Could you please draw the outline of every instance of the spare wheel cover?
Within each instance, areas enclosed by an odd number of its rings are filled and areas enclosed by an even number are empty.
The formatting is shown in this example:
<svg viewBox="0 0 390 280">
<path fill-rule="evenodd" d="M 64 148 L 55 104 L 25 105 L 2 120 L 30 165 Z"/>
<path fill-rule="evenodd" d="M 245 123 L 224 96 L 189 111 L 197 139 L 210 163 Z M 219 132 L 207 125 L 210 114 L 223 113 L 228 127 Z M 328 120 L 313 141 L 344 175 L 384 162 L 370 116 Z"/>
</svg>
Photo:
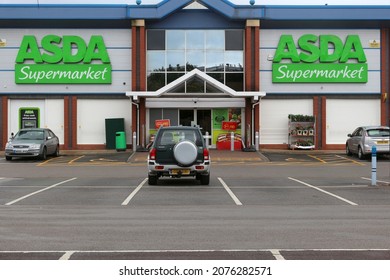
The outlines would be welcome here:
<svg viewBox="0 0 390 280">
<path fill-rule="evenodd" d="M 195 161 L 197 157 L 198 150 L 197 152 L 197 147 L 193 142 L 189 141 L 183 141 L 176 144 L 173 150 L 174 154 L 174 158 L 175 158 L 177 162 L 183 165 L 190 165 L 195 162 Z"/>
</svg>

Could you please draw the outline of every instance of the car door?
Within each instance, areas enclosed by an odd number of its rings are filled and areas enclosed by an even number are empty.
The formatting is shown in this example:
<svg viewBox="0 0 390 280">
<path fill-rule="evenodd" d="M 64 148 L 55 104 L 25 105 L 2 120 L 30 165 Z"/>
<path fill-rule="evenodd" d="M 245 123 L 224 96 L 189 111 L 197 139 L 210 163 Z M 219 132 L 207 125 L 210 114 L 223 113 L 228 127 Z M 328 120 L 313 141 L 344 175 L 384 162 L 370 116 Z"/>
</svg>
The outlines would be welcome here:
<svg viewBox="0 0 390 280">
<path fill-rule="evenodd" d="M 55 142 L 55 138 L 53 134 L 50 130 L 47 130 L 45 134 L 46 138 L 47 153 L 49 154 L 53 154 L 55 150 L 56 146 Z"/>
<path fill-rule="evenodd" d="M 359 127 L 352 133 L 350 143 L 351 143 L 350 148 L 351 151 L 355 153 L 359 152 L 358 151 L 359 144 L 361 140 L 362 136 L 363 129 L 360 127 Z"/>
<path fill-rule="evenodd" d="M 168 129 L 170 130 L 162 130 L 158 131 L 160 132 L 156 137 L 155 141 L 156 141 L 155 145 L 156 151 L 156 162 L 160 163 L 161 164 L 174 164 L 176 163 L 173 155 L 173 147 L 174 147 L 176 143 L 175 138 L 176 131 L 172 130 Z"/>
</svg>

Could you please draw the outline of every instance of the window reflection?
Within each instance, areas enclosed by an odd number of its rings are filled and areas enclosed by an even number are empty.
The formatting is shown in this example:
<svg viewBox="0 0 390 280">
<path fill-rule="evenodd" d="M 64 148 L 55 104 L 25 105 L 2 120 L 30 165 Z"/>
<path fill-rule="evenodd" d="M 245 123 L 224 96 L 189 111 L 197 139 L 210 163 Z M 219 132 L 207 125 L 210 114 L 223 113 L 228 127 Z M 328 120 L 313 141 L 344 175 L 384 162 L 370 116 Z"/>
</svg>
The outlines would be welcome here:
<svg viewBox="0 0 390 280">
<path fill-rule="evenodd" d="M 206 73 L 210 76 L 218 81 L 222 83 L 224 83 L 224 74 L 222 73 L 218 73 L 212 72 L 210 73 Z M 219 93 L 220 91 L 220 90 L 216 88 L 212 85 L 208 83 L 206 85 L 206 92 L 209 93 Z"/>
<path fill-rule="evenodd" d="M 188 81 L 187 82 L 187 86 L 186 84 L 187 89 L 186 93 L 200 93 L 205 92 L 205 82 L 202 80 L 198 78 L 194 78 Z"/>
<path fill-rule="evenodd" d="M 185 55 L 184 51 L 167 51 L 167 71 L 185 71 Z"/>
<path fill-rule="evenodd" d="M 148 51 L 147 54 L 147 71 L 165 71 L 165 51 Z"/>
<path fill-rule="evenodd" d="M 243 75 L 244 69 L 243 34 L 243 30 L 167 30 L 148 34 L 147 67 L 148 74 L 147 81 L 147 89 L 151 91 L 157 90 L 193 69 L 198 69 L 205 72 L 212 77 L 236 90 L 243 90 L 244 86 Z M 183 84 L 177 87 L 174 92 L 217 92 L 217 89 L 201 81 L 194 80 Z M 150 44 L 159 44 L 158 49 Z M 160 51 L 162 44 L 163 40 L 165 47 Z M 161 38 L 160 34 L 165 34 L 165 39 Z"/>
<path fill-rule="evenodd" d="M 226 51 L 225 54 L 225 70 L 228 72 L 243 71 L 243 52 L 241 51 Z"/>
<path fill-rule="evenodd" d="M 225 45 L 224 30 L 209 30 L 204 32 L 206 32 L 206 49 L 216 49 L 223 50 L 225 49 Z"/>
<path fill-rule="evenodd" d="M 166 32 L 166 39 L 167 49 L 170 50 L 184 50 L 185 48 L 185 31 L 183 30 L 171 30 Z"/>
<path fill-rule="evenodd" d="M 205 36 L 204 31 L 200 30 L 193 30 L 195 31 L 190 30 L 192 31 L 187 31 L 187 42 L 186 40 L 187 49 L 193 50 L 195 49 L 202 50 L 205 48 L 204 44 Z"/>
<path fill-rule="evenodd" d="M 244 81 L 243 73 L 227 73 L 226 76 L 226 80 L 225 84 L 231 88 L 237 91 L 243 91 L 243 87 Z"/>
<path fill-rule="evenodd" d="M 186 54 L 187 60 L 187 71 L 190 71 L 196 68 L 204 72 L 205 64 L 204 60 L 205 58 L 203 49 L 202 51 L 196 51 L 190 50 L 192 51 L 187 51 L 187 56 Z"/>
<path fill-rule="evenodd" d="M 165 73 L 148 73 L 147 82 L 147 86 L 149 91 L 155 91 L 165 86 Z"/>
<path fill-rule="evenodd" d="M 206 70 L 207 72 L 216 71 L 224 71 L 224 52 L 222 51 L 207 51 L 206 56 Z"/>
</svg>

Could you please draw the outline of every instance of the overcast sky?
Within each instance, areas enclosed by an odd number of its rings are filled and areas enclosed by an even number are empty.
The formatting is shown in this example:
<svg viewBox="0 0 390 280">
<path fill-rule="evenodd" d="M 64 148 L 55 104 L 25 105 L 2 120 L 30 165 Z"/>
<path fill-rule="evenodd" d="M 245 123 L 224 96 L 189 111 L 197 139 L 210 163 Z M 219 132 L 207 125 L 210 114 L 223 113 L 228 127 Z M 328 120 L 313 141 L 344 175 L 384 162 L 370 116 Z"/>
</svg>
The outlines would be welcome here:
<svg viewBox="0 0 390 280">
<path fill-rule="evenodd" d="M 327 0 L 297 0 L 293 1 L 289 0 L 256 0 L 256 5 L 326 5 L 324 4 L 332 5 L 390 5 L 390 0 Z M 102 4 L 135 4 L 137 0 L 0 0 L 0 4 L 35 4 L 39 2 L 39 4 Z M 235 4 L 249 4 L 249 0 L 229 0 Z M 160 2 L 160 0 L 142 0 L 142 4 L 154 4 Z"/>
</svg>

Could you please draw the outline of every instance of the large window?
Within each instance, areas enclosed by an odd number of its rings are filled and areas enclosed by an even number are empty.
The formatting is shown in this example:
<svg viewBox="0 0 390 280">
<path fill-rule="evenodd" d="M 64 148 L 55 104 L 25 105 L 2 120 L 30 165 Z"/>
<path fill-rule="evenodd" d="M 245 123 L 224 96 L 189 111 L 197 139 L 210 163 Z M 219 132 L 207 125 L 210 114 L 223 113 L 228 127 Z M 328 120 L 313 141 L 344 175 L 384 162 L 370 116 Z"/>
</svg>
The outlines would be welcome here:
<svg viewBox="0 0 390 280">
<path fill-rule="evenodd" d="M 155 91 L 195 68 L 206 73 L 221 82 L 238 91 L 244 91 L 244 75 L 243 30 L 149 30 L 147 34 L 147 89 L 150 91 Z M 202 81 L 196 80 L 192 80 L 176 89 L 175 92 L 190 93 L 214 92 L 213 88 Z"/>
</svg>

